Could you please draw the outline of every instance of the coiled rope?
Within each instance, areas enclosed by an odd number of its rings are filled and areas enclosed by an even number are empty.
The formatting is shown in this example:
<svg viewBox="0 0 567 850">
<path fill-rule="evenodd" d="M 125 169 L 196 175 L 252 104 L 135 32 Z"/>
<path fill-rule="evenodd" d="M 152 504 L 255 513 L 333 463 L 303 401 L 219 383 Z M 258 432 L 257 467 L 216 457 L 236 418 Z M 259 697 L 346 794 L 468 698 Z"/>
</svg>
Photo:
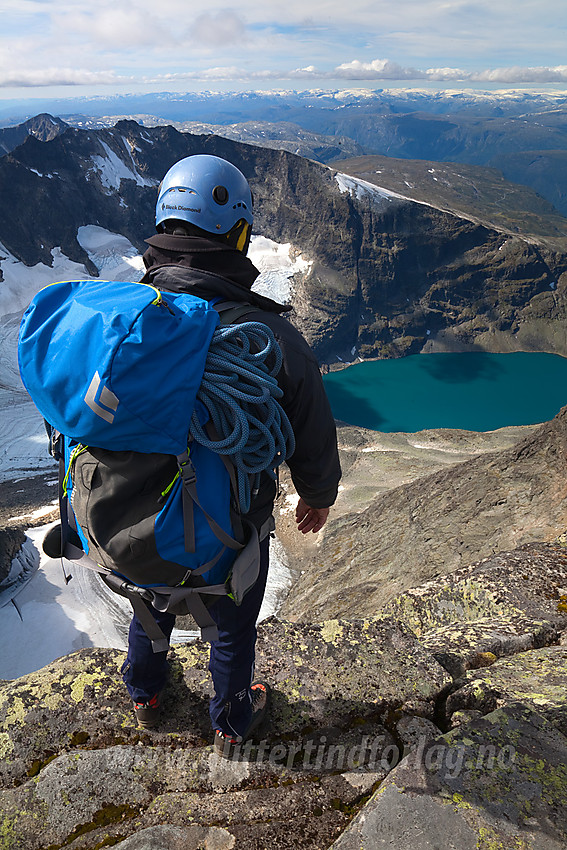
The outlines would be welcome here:
<svg viewBox="0 0 567 850">
<path fill-rule="evenodd" d="M 289 419 L 278 401 L 284 395 L 275 378 L 283 364 L 281 350 L 270 328 L 260 322 L 246 322 L 239 324 L 219 327 L 215 331 L 209 348 L 202 380 L 197 398 L 206 407 L 218 439 L 210 439 L 196 412 L 192 415 L 190 433 L 196 441 L 215 452 L 228 456 L 235 466 L 240 509 L 244 514 L 250 509 L 251 495 L 258 491 L 261 472 L 265 471 L 270 477 L 275 478 L 275 469 L 294 452 L 295 440 Z"/>
</svg>

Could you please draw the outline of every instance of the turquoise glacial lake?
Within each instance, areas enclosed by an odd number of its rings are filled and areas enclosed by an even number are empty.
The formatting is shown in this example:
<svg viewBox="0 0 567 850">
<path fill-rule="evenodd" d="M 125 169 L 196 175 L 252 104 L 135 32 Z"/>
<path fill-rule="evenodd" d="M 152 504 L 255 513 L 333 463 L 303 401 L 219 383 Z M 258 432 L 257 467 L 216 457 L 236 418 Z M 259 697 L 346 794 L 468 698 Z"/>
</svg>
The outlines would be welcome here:
<svg viewBox="0 0 567 850">
<path fill-rule="evenodd" d="M 536 424 L 552 419 L 567 402 L 567 358 L 547 353 L 522 353 L 496 354 L 480 352 L 414 355 L 403 358 L 359 363 L 324 376 L 324 383 L 335 418 L 350 424 L 384 432 L 413 432 L 424 429 L 447 428 L 486 431 L 510 425 Z"/>
</svg>

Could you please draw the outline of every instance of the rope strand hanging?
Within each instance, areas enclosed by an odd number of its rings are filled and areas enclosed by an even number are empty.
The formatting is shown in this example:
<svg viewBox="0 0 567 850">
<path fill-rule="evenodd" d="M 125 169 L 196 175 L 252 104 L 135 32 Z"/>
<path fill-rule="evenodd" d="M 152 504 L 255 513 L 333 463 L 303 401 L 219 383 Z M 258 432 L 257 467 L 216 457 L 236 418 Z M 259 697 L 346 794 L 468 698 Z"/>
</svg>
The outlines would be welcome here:
<svg viewBox="0 0 567 850">
<path fill-rule="evenodd" d="M 281 350 L 270 328 L 260 322 L 246 322 L 239 324 L 219 327 L 215 331 L 209 349 L 202 381 L 197 398 L 206 408 L 219 439 L 211 441 L 195 410 L 192 417 L 190 431 L 193 439 L 215 452 L 229 456 L 236 469 L 240 508 L 243 513 L 249 512 L 252 492 L 257 491 L 262 470 L 275 479 L 275 469 L 294 452 L 295 441 L 290 422 L 278 400 L 284 395 L 275 378 L 282 366 Z"/>
</svg>

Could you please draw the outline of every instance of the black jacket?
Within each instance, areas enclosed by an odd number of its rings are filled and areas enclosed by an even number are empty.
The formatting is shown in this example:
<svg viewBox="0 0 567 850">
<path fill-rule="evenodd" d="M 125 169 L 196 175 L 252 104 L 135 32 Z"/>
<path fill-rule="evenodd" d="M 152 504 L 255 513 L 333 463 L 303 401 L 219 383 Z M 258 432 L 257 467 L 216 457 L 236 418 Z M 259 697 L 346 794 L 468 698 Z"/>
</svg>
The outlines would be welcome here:
<svg viewBox="0 0 567 850">
<path fill-rule="evenodd" d="M 188 291 L 207 300 L 216 297 L 250 304 L 254 309 L 238 321 L 261 321 L 271 328 L 282 350 L 283 364 L 277 380 L 284 393 L 281 403 L 290 420 L 296 439 L 295 452 L 287 462 L 298 494 L 313 508 L 330 507 L 335 501 L 341 473 L 338 455 L 335 424 L 324 389 L 317 361 L 307 343 L 300 334 L 282 314 L 290 309 L 254 292 L 250 288 L 259 273 L 250 260 L 239 252 L 216 241 L 193 237 L 158 234 L 146 240 L 150 247 L 143 256 L 147 271 L 143 279 L 161 289 L 175 292 Z M 266 474 L 263 478 L 259 494 L 253 499 L 249 517 L 258 528 L 271 513 L 276 492 L 275 484 Z"/>
</svg>

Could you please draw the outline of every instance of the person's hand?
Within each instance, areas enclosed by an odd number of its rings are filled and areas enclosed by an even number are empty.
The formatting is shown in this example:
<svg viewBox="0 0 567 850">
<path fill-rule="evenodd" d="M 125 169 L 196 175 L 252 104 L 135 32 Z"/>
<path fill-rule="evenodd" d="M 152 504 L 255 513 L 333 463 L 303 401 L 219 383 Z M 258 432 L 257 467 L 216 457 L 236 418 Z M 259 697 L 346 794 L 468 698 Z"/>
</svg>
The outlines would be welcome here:
<svg viewBox="0 0 567 850">
<path fill-rule="evenodd" d="M 314 508 L 310 506 L 300 497 L 296 510 L 296 521 L 298 524 L 298 530 L 304 534 L 310 531 L 316 533 L 322 529 L 329 515 L 329 508 Z"/>
</svg>

